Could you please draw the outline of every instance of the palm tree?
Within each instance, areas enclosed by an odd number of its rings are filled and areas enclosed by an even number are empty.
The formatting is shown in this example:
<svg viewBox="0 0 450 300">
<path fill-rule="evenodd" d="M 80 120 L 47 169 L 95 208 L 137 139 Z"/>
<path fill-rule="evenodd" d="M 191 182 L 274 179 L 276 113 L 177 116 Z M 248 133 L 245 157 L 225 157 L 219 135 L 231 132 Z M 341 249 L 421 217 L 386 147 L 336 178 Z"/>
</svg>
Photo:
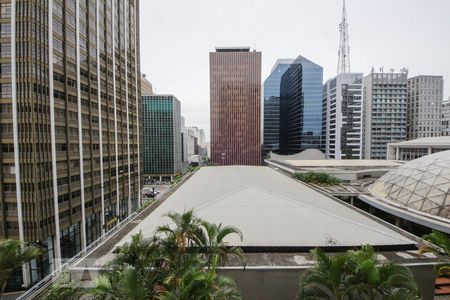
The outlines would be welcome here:
<svg viewBox="0 0 450 300">
<path fill-rule="evenodd" d="M 392 263 L 381 265 L 377 263 L 374 249 L 370 246 L 363 246 L 360 250 L 354 251 L 348 251 L 344 254 L 340 254 L 330 257 L 324 254 L 319 248 L 312 251 L 316 261 L 316 266 L 306 271 L 301 281 L 299 298 L 304 300 L 321 299 L 334 299 L 338 300 L 363 299 L 389 299 L 393 300 L 397 299 L 412 300 L 420 299 L 419 294 L 419 289 L 410 270 L 406 267 Z"/>
<path fill-rule="evenodd" d="M 0 240 L 0 286 L 1 288 L 0 293 L 0 297 L 3 293 L 8 279 L 13 273 L 19 269 L 25 264 L 29 262 L 34 259 L 38 258 L 42 253 L 41 249 L 35 246 L 30 246 L 25 244 L 18 240 L 10 239 Z"/>
<path fill-rule="evenodd" d="M 59 278 L 56 282 L 52 284 L 48 291 L 45 295 L 43 299 L 48 300 L 73 299 L 79 291 L 80 287 L 78 283 L 71 281 L 70 274 L 66 273 L 62 273 Z"/>
<path fill-rule="evenodd" d="M 94 280 L 95 287 L 88 292 L 88 295 L 94 296 L 95 299 L 110 300 L 120 299 L 141 300 L 146 300 L 150 299 L 150 293 L 147 288 L 143 284 L 142 279 L 138 275 L 137 270 L 131 267 L 128 267 L 123 270 L 113 275 L 111 278 L 102 274 Z"/>
<path fill-rule="evenodd" d="M 169 242 L 173 242 L 177 249 L 180 255 L 184 254 L 188 246 L 199 246 L 199 236 L 201 233 L 200 225 L 202 221 L 195 216 L 193 210 L 189 210 L 182 214 L 175 212 L 171 212 L 166 214 L 165 216 L 170 218 L 174 225 L 170 224 L 164 225 L 157 228 L 156 233 L 161 235 L 165 235 L 165 237 Z"/>
<path fill-rule="evenodd" d="M 443 263 L 436 266 L 436 270 L 439 276 L 450 275 L 450 241 L 449 237 L 445 234 L 439 231 L 433 230 L 433 232 L 425 235 L 422 238 L 434 245 L 423 246 L 419 249 L 419 253 L 433 252 L 444 256 L 444 260 Z"/>
<path fill-rule="evenodd" d="M 243 236 L 241 231 L 235 227 L 231 226 L 222 226 L 222 224 L 215 224 L 204 221 L 202 223 L 201 221 L 202 233 L 200 236 L 199 241 L 203 250 L 204 250 L 208 266 L 212 264 L 213 257 L 218 256 L 219 262 L 221 265 L 227 262 L 230 255 L 233 255 L 237 257 L 244 263 L 244 258 L 243 253 L 241 248 L 237 247 L 231 247 L 224 241 L 226 237 L 232 234 L 237 234 L 242 242 Z"/>
<path fill-rule="evenodd" d="M 213 259 L 211 268 L 206 272 L 200 268 L 194 268 L 186 269 L 186 273 L 181 277 L 178 286 L 163 293 L 160 297 L 161 300 L 188 300 L 192 299 L 203 300 L 237 300 L 242 298 L 235 282 L 231 278 L 223 276 L 218 276 L 216 272 L 216 267 L 218 263 L 218 256 L 216 255 Z"/>
</svg>

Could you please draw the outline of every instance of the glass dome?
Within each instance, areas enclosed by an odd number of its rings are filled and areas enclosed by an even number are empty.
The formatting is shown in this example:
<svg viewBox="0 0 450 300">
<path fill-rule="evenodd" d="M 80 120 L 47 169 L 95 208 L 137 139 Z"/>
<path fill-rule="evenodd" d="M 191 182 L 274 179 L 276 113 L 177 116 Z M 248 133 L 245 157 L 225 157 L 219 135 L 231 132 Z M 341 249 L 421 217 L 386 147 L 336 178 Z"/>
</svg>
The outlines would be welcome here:
<svg viewBox="0 0 450 300">
<path fill-rule="evenodd" d="M 387 173 L 376 181 L 369 189 L 373 195 L 383 199 L 385 201 L 392 201 L 405 207 L 433 215 L 445 218 L 450 218 L 450 151 L 443 151 L 437 153 L 422 157 L 409 162 Z"/>
</svg>

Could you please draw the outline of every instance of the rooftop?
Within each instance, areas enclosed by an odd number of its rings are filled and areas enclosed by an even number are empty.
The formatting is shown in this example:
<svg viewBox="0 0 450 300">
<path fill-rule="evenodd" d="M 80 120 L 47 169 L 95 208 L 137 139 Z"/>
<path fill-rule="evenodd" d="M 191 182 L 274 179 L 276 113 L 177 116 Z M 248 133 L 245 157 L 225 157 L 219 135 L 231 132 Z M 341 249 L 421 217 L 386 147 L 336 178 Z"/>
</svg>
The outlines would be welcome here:
<svg viewBox="0 0 450 300">
<path fill-rule="evenodd" d="M 450 148 L 450 136 L 441 136 L 439 137 L 428 137 L 422 138 L 406 141 L 394 143 L 390 143 L 387 145 L 394 146 L 417 147 L 424 146 L 424 147 L 431 146 L 449 146 Z"/>
<path fill-rule="evenodd" d="M 243 47 L 215 47 L 216 52 L 248 52 L 250 51 L 250 47 L 245 47 L 245 46 Z"/>
<path fill-rule="evenodd" d="M 414 238 L 391 225 L 317 191 L 268 167 L 232 166 L 204 167 L 198 171 L 146 217 L 139 220 L 131 230 L 121 233 L 119 238 L 114 238 L 115 242 L 109 246 L 107 252 L 89 254 L 96 261 L 89 262 L 93 266 L 101 266 L 110 260 L 116 247 L 130 241 L 132 235 L 141 232 L 146 237 L 153 235 L 157 227 L 170 221 L 164 214 L 171 211 L 182 212 L 193 208 L 197 216 L 210 222 L 235 226 L 242 231 L 244 238 L 242 242 L 236 236 L 232 236 L 226 241 L 233 246 L 240 246 L 246 249 L 265 249 L 269 252 L 287 248 L 291 251 L 307 251 L 313 247 L 334 248 L 339 249 L 367 244 L 377 246 L 381 249 L 396 249 L 400 250 L 415 249 L 416 242 Z"/>
</svg>

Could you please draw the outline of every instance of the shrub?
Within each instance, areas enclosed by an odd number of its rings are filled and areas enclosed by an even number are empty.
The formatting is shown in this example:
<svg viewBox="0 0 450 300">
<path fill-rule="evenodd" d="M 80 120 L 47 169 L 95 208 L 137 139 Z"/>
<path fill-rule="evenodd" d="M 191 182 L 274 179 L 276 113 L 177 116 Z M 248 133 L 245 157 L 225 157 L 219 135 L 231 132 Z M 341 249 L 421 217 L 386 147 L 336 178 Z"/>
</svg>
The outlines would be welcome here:
<svg viewBox="0 0 450 300">
<path fill-rule="evenodd" d="M 324 172 L 320 172 L 308 171 L 310 172 L 302 173 L 296 173 L 292 176 L 296 179 L 306 183 L 310 183 L 320 185 L 333 185 L 338 184 L 342 182 L 339 178 L 335 177 Z"/>
</svg>

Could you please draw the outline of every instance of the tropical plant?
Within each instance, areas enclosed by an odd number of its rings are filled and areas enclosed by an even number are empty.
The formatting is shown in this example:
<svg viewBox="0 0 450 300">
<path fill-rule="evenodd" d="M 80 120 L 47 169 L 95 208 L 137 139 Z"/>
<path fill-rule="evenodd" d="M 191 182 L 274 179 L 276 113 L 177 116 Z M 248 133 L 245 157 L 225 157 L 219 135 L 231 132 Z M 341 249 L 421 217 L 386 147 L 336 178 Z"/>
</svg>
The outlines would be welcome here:
<svg viewBox="0 0 450 300">
<path fill-rule="evenodd" d="M 0 296 L 2 295 L 5 289 L 8 278 L 25 264 L 37 258 L 42 254 L 42 250 L 38 247 L 30 245 L 25 244 L 18 240 L 10 239 L 4 239 L 0 241 Z"/>
<path fill-rule="evenodd" d="M 222 226 L 222 224 L 215 224 L 204 221 L 201 224 L 202 229 L 202 233 L 199 237 L 199 241 L 207 260 L 208 265 L 211 265 L 213 260 L 214 256 L 218 256 L 219 264 L 223 264 L 228 262 L 229 256 L 237 256 L 244 264 L 244 258 L 243 253 L 241 248 L 237 247 L 229 247 L 225 241 L 226 237 L 232 234 L 237 234 L 242 242 L 243 236 L 241 231 L 235 227 L 231 226 Z"/>
<path fill-rule="evenodd" d="M 360 249 L 355 251 L 347 251 L 346 253 L 333 256 L 327 256 L 319 249 L 312 250 L 312 253 L 316 261 L 316 265 L 305 273 L 301 280 L 300 288 L 299 299 L 303 300 L 322 299 L 334 299 L 338 300 L 363 299 L 417 300 L 420 299 L 420 294 L 419 289 L 410 270 L 406 267 L 397 264 L 391 263 L 379 265 L 376 260 L 375 250 L 370 246 L 364 246 Z"/>
<path fill-rule="evenodd" d="M 439 276 L 443 276 L 450 277 L 450 241 L 449 237 L 445 234 L 439 231 L 433 230 L 432 233 L 427 234 L 422 237 L 433 245 L 422 246 L 419 251 L 422 254 L 428 252 L 433 252 L 439 254 L 443 258 L 443 262 L 436 266 L 436 271 Z"/>
<path fill-rule="evenodd" d="M 170 213 L 166 215 L 171 220 L 170 224 L 160 226 L 153 237 L 145 239 L 141 233 L 133 236 L 130 243 L 126 244 L 115 251 L 116 255 L 112 262 L 106 266 L 106 272 L 94 280 L 95 287 L 87 292 L 89 296 L 95 299 L 216 299 L 240 299 L 240 294 L 234 281 L 227 277 L 217 275 L 216 266 L 227 261 L 227 255 L 242 255 L 242 251 L 238 248 L 227 246 L 223 239 L 230 234 L 238 234 L 242 240 L 242 235 L 239 230 L 233 227 L 211 224 L 196 217 L 192 210 L 182 213 Z"/>
<path fill-rule="evenodd" d="M 75 282 L 70 279 L 70 274 L 66 273 L 62 273 L 59 277 L 57 281 L 53 283 L 47 292 L 42 299 L 49 300 L 72 299 L 80 292 L 80 288 L 79 284 Z"/>
<path fill-rule="evenodd" d="M 323 172 L 319 172 L 309 171 L 310 172 L 302 173 L 294 173 L 293 177 L 297 179 L 306 183 L 310 183 L 320 185 L 333 185 L 341 183 L 342 181 L 338 178 L 327 173 Z"/>
</svg>

